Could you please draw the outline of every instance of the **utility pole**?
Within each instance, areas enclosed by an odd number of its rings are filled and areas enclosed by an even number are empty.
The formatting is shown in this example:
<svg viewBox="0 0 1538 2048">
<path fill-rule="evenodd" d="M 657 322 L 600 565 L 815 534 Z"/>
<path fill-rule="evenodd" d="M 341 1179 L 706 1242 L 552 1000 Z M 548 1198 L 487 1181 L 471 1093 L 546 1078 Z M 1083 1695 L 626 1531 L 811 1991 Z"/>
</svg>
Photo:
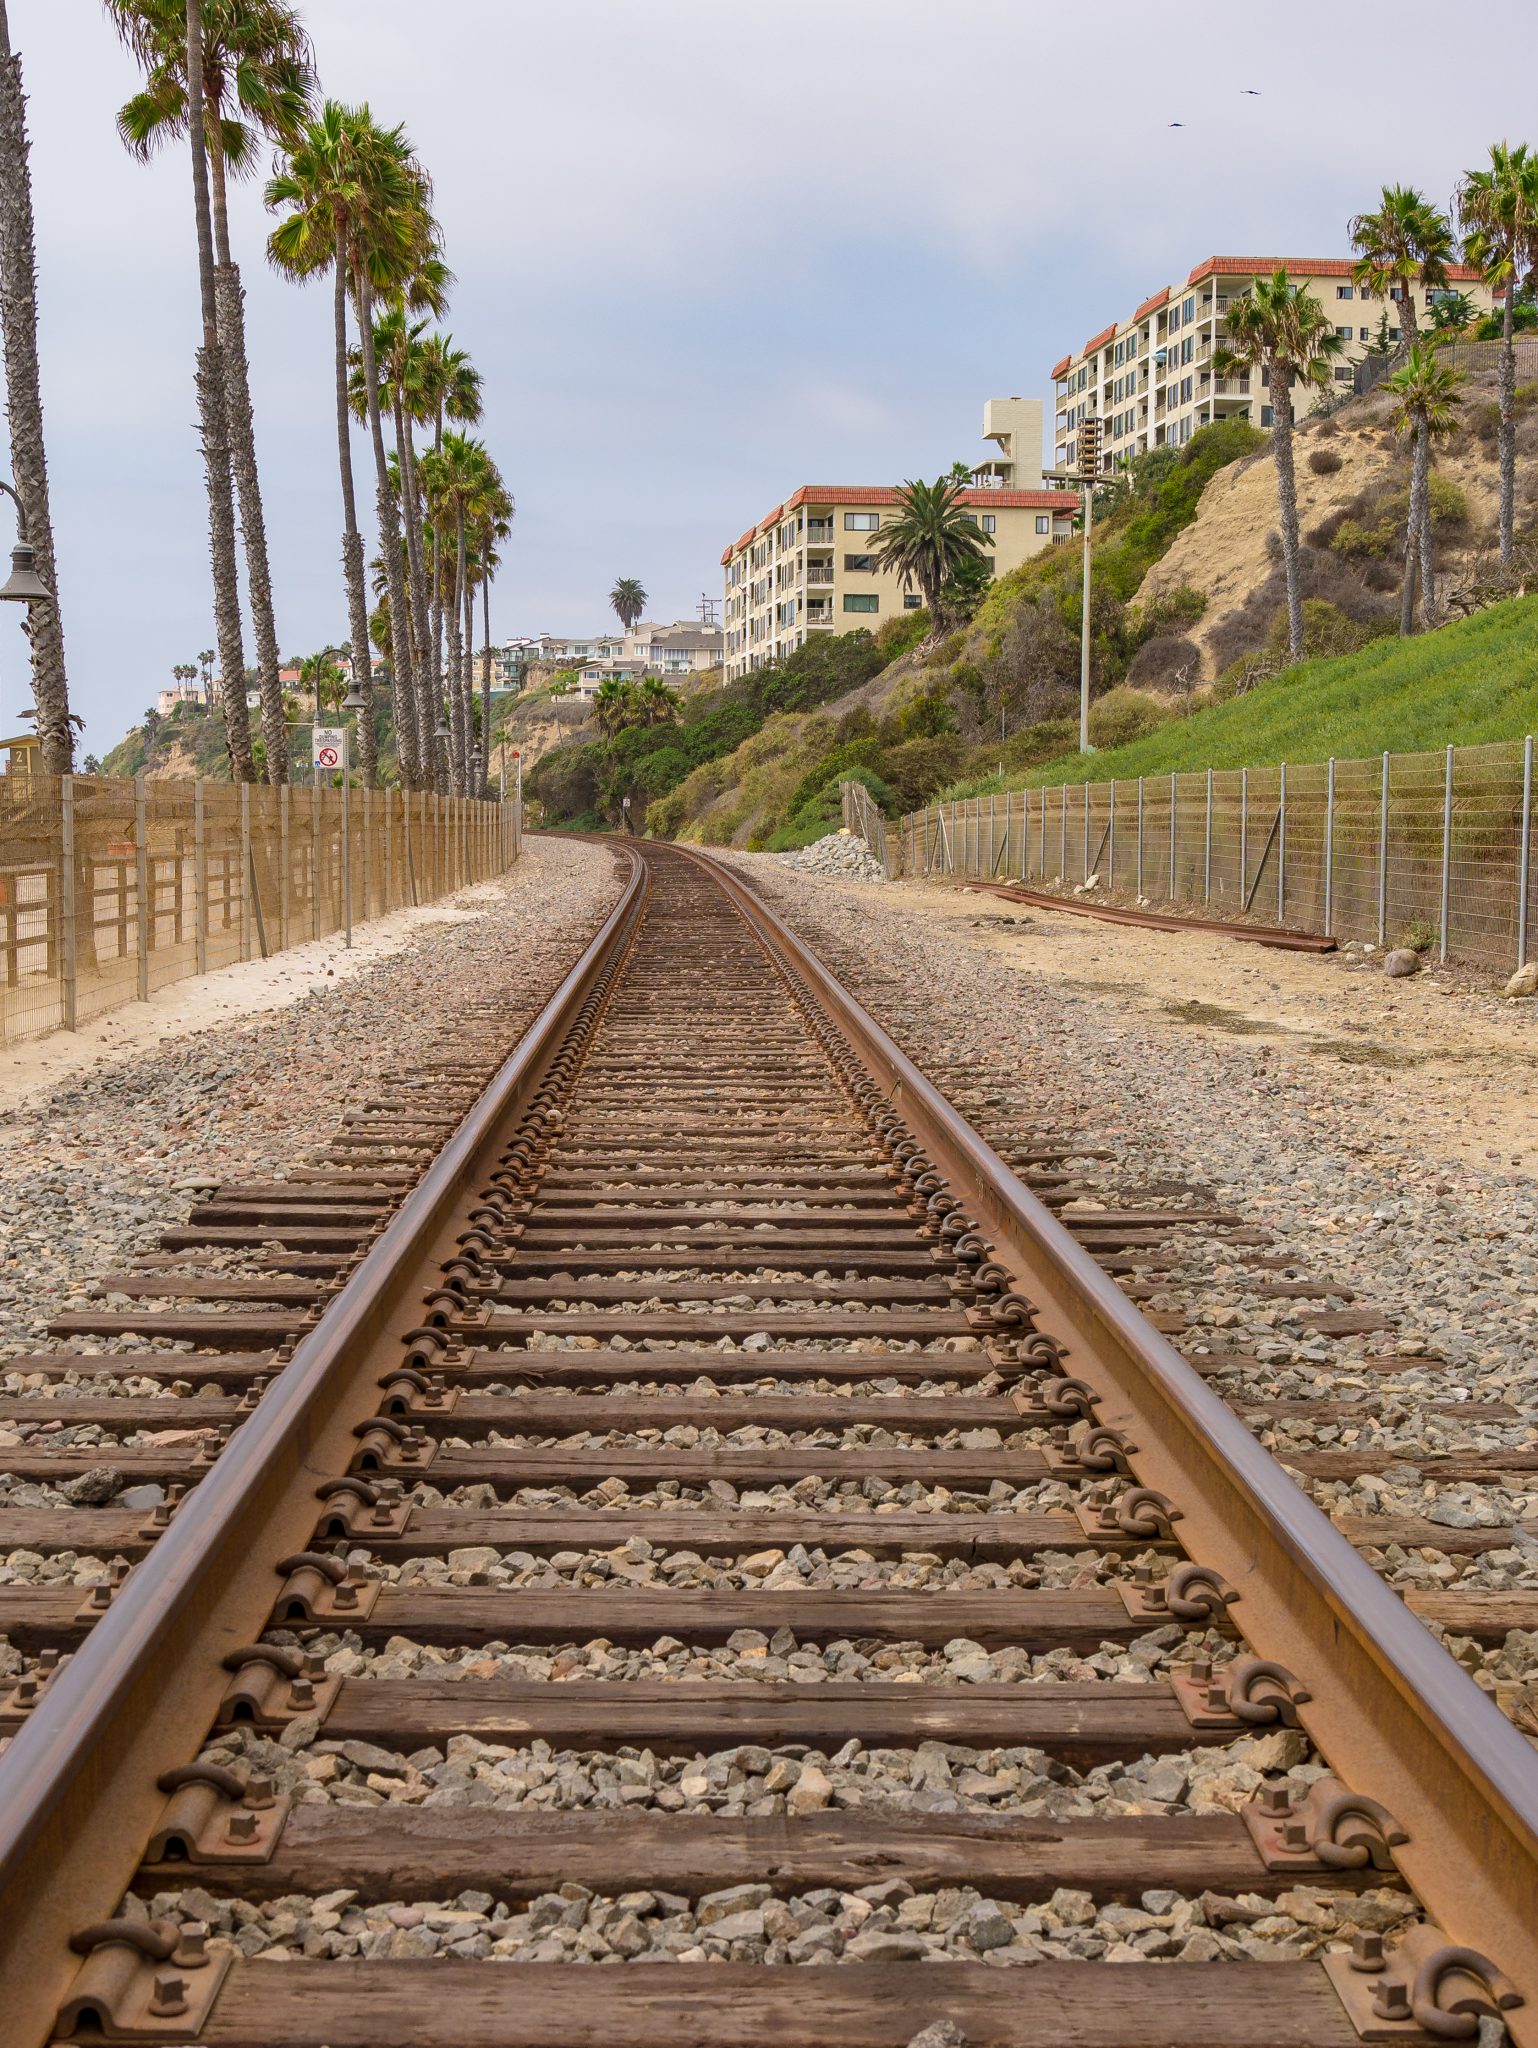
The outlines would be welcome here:
<svg viewBox="0 0 1538 2048">
<path fill-rule="evenodd" d="M 1053 481 L 1079 484 L 1083 490 L 1083 556 L 1079 749 L 1082 754 L 1093 751 L 1089 739 L 1090 669 L 1091 653 L 1091 560 L 1093 493 L 1099 474 L 1101 423 L 1098 417 L 1090 412 L 1079 425 L 1078 469 L 1074 471 L 1045 473 Z"/>
</svg>

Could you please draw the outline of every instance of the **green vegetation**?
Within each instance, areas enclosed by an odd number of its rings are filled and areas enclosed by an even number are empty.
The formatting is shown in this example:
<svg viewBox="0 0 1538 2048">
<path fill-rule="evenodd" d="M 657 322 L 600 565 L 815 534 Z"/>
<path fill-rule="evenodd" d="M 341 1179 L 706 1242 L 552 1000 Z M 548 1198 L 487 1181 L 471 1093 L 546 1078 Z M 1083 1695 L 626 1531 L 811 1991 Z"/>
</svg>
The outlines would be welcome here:
<svg viewBox="0 0 1538 2048">
<path fill-rule="evenodd" d="M 1303 662 L 1237 696 L 1164 723 L 1127 744 L 1091 755 L 1065 754 L 1026 773 L 956 783 L 942 792 L 948 798 L 1011 788 L 1194 770 L 1372 756 L 1387 747 L 1400 752 L 1517 740 L 1538 725 L 1538 602 L 1538 596 L 1508 600 L 1426 636 L 1381 638 L 1352 654 Z"/>
</svg>

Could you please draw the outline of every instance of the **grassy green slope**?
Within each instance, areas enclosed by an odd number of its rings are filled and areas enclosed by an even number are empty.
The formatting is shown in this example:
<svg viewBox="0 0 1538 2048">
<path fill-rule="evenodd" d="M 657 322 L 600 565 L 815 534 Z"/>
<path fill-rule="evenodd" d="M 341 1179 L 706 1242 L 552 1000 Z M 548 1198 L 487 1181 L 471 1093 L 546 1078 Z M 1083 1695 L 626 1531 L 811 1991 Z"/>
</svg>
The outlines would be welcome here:
<svg viewBox="0 0 1538 2048">
<path fill-rule="evenodd" d="M 1538 600 L 1537 596 L 1510 600 L 1424 637 L 1379 639 L 1355 654 L 1306 662 L 1236 698 L 1166 723 L 1129 745 L 1087 756 L 1068 754 L 1019 775 L 977 785 L 968 792 L 1205 769 L 1366 757 L 1383 751 L 1411 752 L 1519 739 L 1538 728 Z"/>
</svg>

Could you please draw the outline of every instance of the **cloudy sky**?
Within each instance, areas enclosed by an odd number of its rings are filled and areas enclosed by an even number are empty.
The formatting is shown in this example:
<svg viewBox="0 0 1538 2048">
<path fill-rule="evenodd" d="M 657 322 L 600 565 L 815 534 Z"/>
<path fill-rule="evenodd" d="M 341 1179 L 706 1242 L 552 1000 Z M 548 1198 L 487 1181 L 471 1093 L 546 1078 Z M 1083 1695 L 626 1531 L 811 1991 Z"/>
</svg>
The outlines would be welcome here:
<svg viewBox="0 0 1538 2048">
<path fill-rule="evenodd" d="M 431 172 L 457 287 L 448 325 L 486 374 L 486 436 L 516 495 L 519 516 L 494 602 L 494 633 L 594 630 L 615 576 L 639 575 L 664 620 L 719 592 L 720 549 L 801 481 L 890 482 L 980 456 L 980 408 L 988 395 L 1044 395 L 1054 359 L 1206 254 L 1344 254 L 1344 224 L 1386 178 L 1414 182 L 1443 201 L 1493 138 L 1530 132 L 1537 37 L 1530 0 L 1469 0 L 1457 15 L 1462 49 L 1506 50 L 1507 62 L 1426 64 L 1451 20 L 1441 0 L 1340 8 L 1277 33 L 1264 10 L 1192 13 L 1103 0 L 1087 38 L 1083 10 L 1038 0 L 557 0 L 302 0 L 326 91 L 404 123 Z M 45 400 L 72 688 L 93 748 L 106 749 L 212 633 L 192 373 L 198 330 L 189 166 L 181 149 L 146 170 L 122 153 L 112 121 L 135 76 L 95 0 L 7 0 L 31 104 Z M 343 635 L 327 294 L 285 286 L 264 267 L 265 217 L 254 185 L 236 193 L 233 234 L 247 284 L 255 402 L 283 652 L 301 654 Z M 11 731 L 29 694 L 16 626 L 0 620 L 0 725 Z M 360 500 L 372 500 L 359 441 Z"/>
</svg>

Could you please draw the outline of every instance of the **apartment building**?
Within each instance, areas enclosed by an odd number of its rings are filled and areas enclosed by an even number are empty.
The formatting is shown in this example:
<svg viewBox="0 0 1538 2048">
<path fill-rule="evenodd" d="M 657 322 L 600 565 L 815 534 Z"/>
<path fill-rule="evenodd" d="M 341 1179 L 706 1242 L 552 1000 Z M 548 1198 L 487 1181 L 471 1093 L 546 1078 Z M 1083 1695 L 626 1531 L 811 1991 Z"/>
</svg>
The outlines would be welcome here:
<svg viewBox="0 0 1538 2048">
<path fill-rule="evenodd" d="M 1259 278 L 1283 267 L 1327 309 L 1344 346 L 1332 378 L 1343 388 L 1355 383 L 1356 366 L 1375 344 L 1386 315 L 1389 341 L 1400 340 L 1399 289 L 1380 299 L 1354 283 L 1350 258 L 1210 257 L 1195 266 L 1181 282 L 1165 286 L 1054 365 L 1054 467 L 1074 468 L 1078 457 L 1077 427 L 1090 412 L 1103 422 L 1101 467 L 1110 472 L 1135 455 L 1157 447 L 1184 444 L 1200 426 L 1237 415 L 1266 430 L 1273 424 L 1267 380 L 1256 374 L 1219 376 L 1212 360 L 1225 341 L 1228 309 Z M 1492 309 L 1491 291 L 1478 271 L 1460 264 L 1449 268 L 1449 289 L 1466 292 L 1482 313 Z M 1416 290 L 1416 306 L 1422 328 L 1431 325 L 1437 293 Z M 1299 412 L 1311 401 L 1299 393 Z"/>
<path fill-rule="evenodd" d="M 804 485 L 723 552 L 726 679 L 735 679 L 795 650 L 812 634 L 875 628 L 884 620 L 923 603 L 917 590 L 905 590 L 900 576 L 879 567 L 874 549 L 883 520 L 890 517 L 899 499 L 894 488 Z M 962 500 L 994 543 L 994 575 L 1004 574 L 1041 549 L 1072 537 L 1078 494 L 1044 489 L 1014 490 L 993 486 L 964 490 Z"/>
<path fill-rule="evenodd" d="M 682 620 L 666 625 L 643 621 L 628 631 L 570 638 L 547 634 L 510 639 L 498 653 L 510 667 L 519 670 L 537 665 L 557 668 L 607 664 L 612 672 L 617 664 L 634 674 L 653 673 L 670 678 L 721 666 L 724 636 L 720 627 L 701 625 L 698 621 Z"/>
</svg>

